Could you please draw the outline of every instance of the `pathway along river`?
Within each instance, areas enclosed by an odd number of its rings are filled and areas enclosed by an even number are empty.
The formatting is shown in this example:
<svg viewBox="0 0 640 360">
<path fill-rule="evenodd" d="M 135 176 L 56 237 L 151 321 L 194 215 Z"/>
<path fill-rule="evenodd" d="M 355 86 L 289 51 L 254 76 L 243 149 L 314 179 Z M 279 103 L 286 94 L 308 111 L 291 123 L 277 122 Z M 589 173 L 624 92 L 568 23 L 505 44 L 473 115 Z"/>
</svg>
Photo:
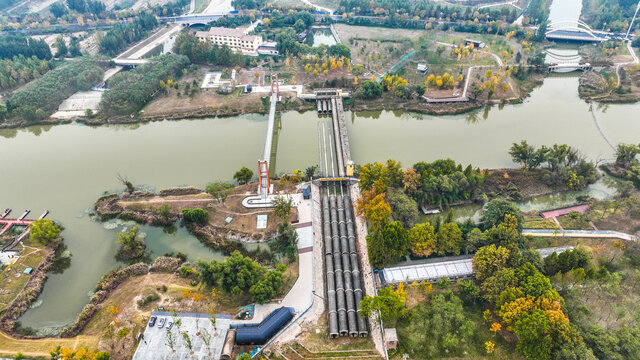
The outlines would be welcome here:
<svg viewBox="0 0 640 360">
<path fill-rule="evenodd" d="M 61 274 L 51 274 L 41 297 L 42 305 L 30 310 L 20 319 L 24 325 L 39 329 L 60 327 L 72 322 L 88 300 L 88 295 L 102 274 L 118 265 L 114 259 L 116 230 L 110 231 L 87 217 L 86 211 L 105 190 L 117 190 L 121 187 L 116 178 L 118 173 L 125 175 L 137 185 L 144 184 L 155 189 L 183 185 L 205 186 L 210 181 L 231 179 L 233 173 L 243 165 L 254 168 L 261 149 L 266 128 L 266 115 L 246 115 L 228 118 L 170 121 L 133 125 L 114 125 L 95 127 L 73 124 L 0 131 L 0 152 L 3 156 L 0 178 L 0 206 L 40 213 L 45 209 L 51 210 L 50 218 L 61 222 L 65 227 L 63 235 L 72 255 L 71 267 Z M 525 139 L 534 145 L 567 143 L 579 149 L 590 159 L 612 158 L 613 153 L 599 132 L 589 111 L 590 105 L 579 99 L 577 94 L 578 78 L 566 77 L 549 77 L 523 104 L 490 107 L 468 114 L 438 117 L 391 111 L 347 114 L 349 135 L 352 141 L 353 158 L 358 164 L 396 158 L 407 167 L 418 161 L 450 157 L 461 163 L 487 168 L 514 166 L 506 152 L 511 143 Z M 283 113 L 277 144 L 276 172 L 290 171 L 318 163 L 316 113 Z M 600 126 L 613 143 L 640 143 L 640 124 L 637 120 L 640 104 L 604 106 L 595 112 Z M 221 257 L 201 245 L 183 230 L 173 235 L 163 234 L 160 229 L 143 228 L 149 235 L 146 240 L 156 256 L 168 251 L 184 251 L 191 259 Z"/>
</svg>

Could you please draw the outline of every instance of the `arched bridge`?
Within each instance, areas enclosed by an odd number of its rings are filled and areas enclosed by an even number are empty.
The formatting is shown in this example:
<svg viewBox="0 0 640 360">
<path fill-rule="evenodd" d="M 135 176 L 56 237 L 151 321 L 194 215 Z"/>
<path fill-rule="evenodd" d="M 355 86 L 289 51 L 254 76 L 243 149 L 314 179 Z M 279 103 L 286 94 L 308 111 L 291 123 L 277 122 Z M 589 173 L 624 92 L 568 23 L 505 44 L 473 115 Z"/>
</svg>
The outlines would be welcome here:
<svg viewBox="0 0 640 360">
<path fill-rule="evenodd" d="M 559 19 L 549 24 L 547 29 L 546 36 L 548 40 L 578 41 L 583 42 L 601 42 L 609 40 L 625 40 L 626 34 L 622 33 L 615 33 L 595 30 L 579 19 Z"/>
</svg>

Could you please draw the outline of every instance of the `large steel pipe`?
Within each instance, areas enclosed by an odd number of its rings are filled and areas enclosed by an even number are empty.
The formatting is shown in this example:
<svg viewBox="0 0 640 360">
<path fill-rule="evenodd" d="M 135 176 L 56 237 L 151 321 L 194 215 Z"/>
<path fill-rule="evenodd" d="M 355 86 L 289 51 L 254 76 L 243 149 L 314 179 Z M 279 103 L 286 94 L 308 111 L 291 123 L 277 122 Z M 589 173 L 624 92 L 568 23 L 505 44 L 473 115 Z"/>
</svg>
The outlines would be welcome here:
<svg viewBox="0 0 640 360">
<path fill-rule="evenodd" d="M 343 265 L 341 257 L 338 224 L 337 205 L 336 196 L 332 195 L 329 199 L 331 222 L 331 227 L 333 243 L 333 259 L 336 293 L 338 320 L 338 327 L 340 336 L 348 336 L 348 322 L 346 312 L 346 299 L 344 289 Z"/>
<path fill-rule="evenodd" d="M 323 214 L 323 225 L 325 252 L 325 257 L 327 293 L 329 332 L 329 336 L 336 339 L 339 335 L 339 331 L 337 310 L 335 286 L 335 279 L 332 250 L 332 241 L 330 229 L 330 223 L 329 200 L 327 194 L 325 193 L 322 198 Z"/>
</svg>

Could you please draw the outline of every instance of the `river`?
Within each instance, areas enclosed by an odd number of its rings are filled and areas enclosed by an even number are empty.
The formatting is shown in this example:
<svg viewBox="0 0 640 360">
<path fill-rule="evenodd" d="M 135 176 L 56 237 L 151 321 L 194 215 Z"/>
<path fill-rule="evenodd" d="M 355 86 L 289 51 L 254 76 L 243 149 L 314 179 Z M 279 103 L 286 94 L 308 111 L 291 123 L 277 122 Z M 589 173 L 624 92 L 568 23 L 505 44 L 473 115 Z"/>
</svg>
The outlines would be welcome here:
<svg viewBox="0 0 640 360">
<path fill-rule="evenodd" d="M 103 273 L 120 265 L 113 259 L 117 229 L 110 230 L 88 218 L 87 213 L 96 199 L 105 192 L 122 189 L 116 177 L 121 173 L 135 184 L 154 189 L 183 185 L 205 186 L 209 181 L 228 180 L 242 166 L 255 167 L 263 145 L 266 128 L 266 115 L 243 115 L 227 118 L 169 121 L 130 125 L 113 125 L 94 127 L 77 124 L 39 126 L 16 130 L 0 130 L 0 153 L 4 155 L 0 177 L 0 208 L 11 207 L 18 213 L 29 208 L 37 215 L 46 209 L 52 211 L 48 217 L 65 225 L 63 235 L 72 255 L 71 265 L 63 274 L 51 274 L 40 298 L 43 304 L 26 313 L 20 320 L 23 325 L 39 329 L 54 329 L 72 323 L 89 298 L 89 294 Z M 467 114 L 448 116 L 417 115 L 398 111 L 346 113 L 353 160 L 358 164 L 395 158 L 407 167 L 418 161 L 449 157 L 459 162 L 485 168 L 509 167 L 514 165 L 507 153 L 510 144 L 525 139 L 534 145 L 566 143 L 577 148 L 590 160 L 612 159 L 613 153 L 604 136 L 614 144 L 621 142 L 638 143 L 640 104 L 595 106 L 595 122 L 589 110 L 591 106 L 578 98 L 578 78 L 574 76 L 551 76 L 521 104 L 489 107 Z M 277 149 L 275 173 L 287 172 L 318 163 L 317 132 L 317 115 L 313 113 L 283 112 L 274 145 Z M 186 253 L 191 260 L 221 258 L 221 254 L 210 251 L 182 229 L 173 234 L 167 234 L 156 228 L 143 227 L 149 249 L 157 256 L 169 251 Z"/>
</svg>

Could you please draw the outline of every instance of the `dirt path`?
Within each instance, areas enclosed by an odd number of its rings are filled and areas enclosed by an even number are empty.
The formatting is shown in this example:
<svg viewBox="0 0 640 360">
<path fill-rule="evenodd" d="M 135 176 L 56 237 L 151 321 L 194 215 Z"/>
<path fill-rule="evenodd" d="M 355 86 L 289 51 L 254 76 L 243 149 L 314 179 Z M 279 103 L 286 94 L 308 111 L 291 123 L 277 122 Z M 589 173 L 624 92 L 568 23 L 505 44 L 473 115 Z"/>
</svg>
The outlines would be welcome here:
<svg viewBox="0 0 640 360">
<path fill-rule="evenodd" d="M 63 347 L 74 349 L 78 349 L 83 347 L 93 351 L 98 347 L 99 336 L 92 336 L 82 335 L 71 338 L 62 338 L 26 339 L 16 339 L 0 331 L 0 353 L 13 354 L 20 352 L 24 355 L 29 356 L 37 356 L 50 357 L 49 353 L 51 349 L 59 345 Z"/>
</svg>

